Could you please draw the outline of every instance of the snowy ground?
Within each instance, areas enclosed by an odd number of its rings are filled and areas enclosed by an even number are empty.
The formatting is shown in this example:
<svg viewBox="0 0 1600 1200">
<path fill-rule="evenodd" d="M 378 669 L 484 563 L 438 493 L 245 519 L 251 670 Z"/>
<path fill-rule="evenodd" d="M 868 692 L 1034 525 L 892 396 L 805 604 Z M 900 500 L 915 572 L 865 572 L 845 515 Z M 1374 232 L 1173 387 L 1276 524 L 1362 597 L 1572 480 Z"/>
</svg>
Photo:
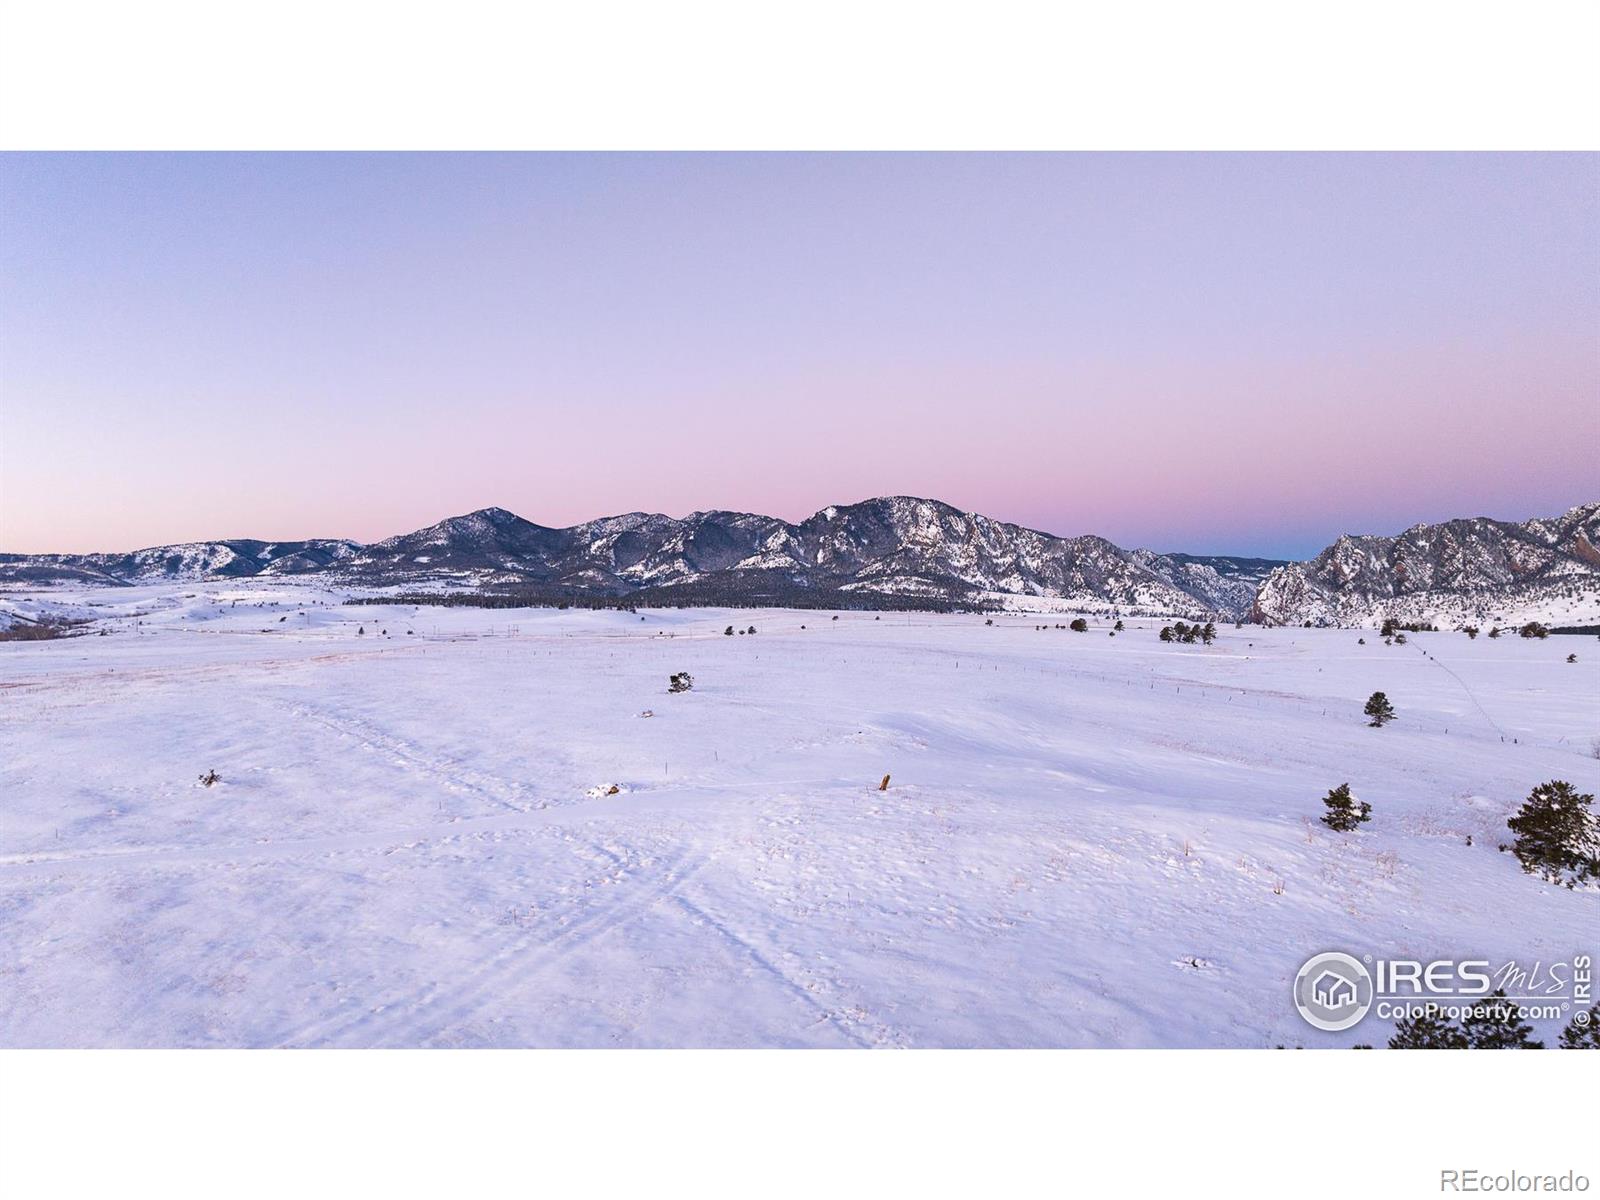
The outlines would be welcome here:
<svg viewBox="0 0 1600 1200">
<path fill-rule="evenodd" d="M 1313 951 L 1552 961 L 1599 948 L 1600 892 L 1555 889 L 1496 851 L 1507 817 L 1537 782 L 1559 777 L 1600 792 L 1600 645 L 1593 638 L 1497 639 L 1436 632 L 1391 647 L 1369 632 L 1225 628 L 1213 648 L 1160 644 L 1148 620 L 1115 637 L 1034 627 L 1063 617 L 819 613 L 765 610 L 622 613 L 344 607 L 326 590 L 254 583 L 73 591 L 6 598 L 9 611 L 94 618 L 89 637 L 0 645 L 0 1046 L 1238 1046 L 1383 1044 L 1391 1027 L 1373 1017 L 1344 1035 L 1317 1034 L 1292 1009 L 1290 979 Z M 1364 832 L 1339 836 L 1316 823 L 1325 790 L 1345 780 L 1375 811 Z M 1388 729 L 1366 728 L 1360 706 L 1381 688 L 1401 714 Z M 668 674 L 693 674 L 691 693 L 666 695 Z"/>
</svg>

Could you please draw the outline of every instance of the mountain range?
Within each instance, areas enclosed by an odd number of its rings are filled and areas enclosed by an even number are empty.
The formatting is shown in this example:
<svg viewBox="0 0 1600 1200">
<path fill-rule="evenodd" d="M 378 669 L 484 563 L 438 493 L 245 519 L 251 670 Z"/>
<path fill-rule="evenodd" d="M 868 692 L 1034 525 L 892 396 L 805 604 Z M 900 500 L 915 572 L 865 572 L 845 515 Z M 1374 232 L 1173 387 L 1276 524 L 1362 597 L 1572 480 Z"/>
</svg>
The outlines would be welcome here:
<svg viewBox="0 0 1600 1200">
<path fill-rule="evenodd" d="M 680 518 L 635 512 L 562 528 L 543 527 L 501 508 L 487 508 L 373 544 L 327 539 L 286 542 L 234 540 L 162 546 L 122 554 L 0 555 L 0 583 L 32 585 L 68 582 L 126 585 L 161 580 L 216 580 L 313 576 L 349 586 L 515 590 L 547 597 L 597 595 L 663 603 L 791 603 L 804 598 L 862 602 L 953 603 L 994 607 L 1038 604 L 1148 614 L 1220 617 L 1269 623 L 1364 624 L 1382 616 L 1441 619 L 1600 618 L 1600 503 L 1576 507 L 1559 517 L 1517 523 L 1477 517 L 1414 527 L 1394 537 L 1344 536 L 1309 562 L 1127 550 L 1096 536 L 1060 537 L 967 512 L 935 500 L 896 496 L 825 508 L 797 524 L 756 514 L 712 510 Z"/>
</svg>

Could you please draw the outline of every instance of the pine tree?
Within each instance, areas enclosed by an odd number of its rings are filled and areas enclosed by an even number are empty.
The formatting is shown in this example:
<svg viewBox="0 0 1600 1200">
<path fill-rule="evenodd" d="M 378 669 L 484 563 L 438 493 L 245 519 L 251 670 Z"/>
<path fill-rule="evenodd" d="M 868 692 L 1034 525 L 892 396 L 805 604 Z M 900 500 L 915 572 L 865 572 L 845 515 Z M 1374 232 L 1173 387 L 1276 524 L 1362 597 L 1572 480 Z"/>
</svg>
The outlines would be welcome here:
<svg viewBox="0 0 1600 1200">
<path fill-rule="evenodd" d="M 1494 993 L 1474 1003 L 1462 1019 L 1462 1028 L 1471 1049 L 1543 1049 L 1543 1043 L 1531 1039 L 1532 1027 L 1521 1022 L 1516 1005 L 1506 999 L 1504 989 L 1497 989 Z"/>
<path fill-rule="evenodd" d="M 1594 819 L 1589 810 L 1594 798 L 1592 794 L 1578 793 L 1567 781 L 1553 780 L 1535 787 L 1517 814 L 1508 820 L 1507 825 L 1516 836 L 1513 851 L 1526 872 L 1541 875 L 1552 882 L 1562 882 L 1569 872 L 1576 881 L 1600 874 L 1600 852 Z"/>
<path fill-rule="evenodd" d="M 1164 626 L 1160 632 L 1159 637 L 1162 642 L 1172 642 L 1174 639 L 1174 634 L 1171 626 Z"/>
<path fill-rule="evenodd" d="M 1468 1046 L 1467 1038 L 1461 1030 L 1443 1018 L 1424 1014 L 1411 1018 L 1403 1018 L 1396 1024 L 1396 1032 L 1387 1044 L 1390 1049 L 1462 1049 Z"/>
<path fill-rule="evenodd" d="M 1324 824 L 1338 832 L 1348 832 L 1355 829 L 1359 824 L 1370 820 L 1371 805 L 1352 797 L 1348 783 L 1343 783 L 1329 791 L 1322 801 L 1329 811 L 1321 818 Z"/>
<path fill-rule="evenodd" d="M 734 632 L 734 629 L 732 625 L 728 625 L 724 631 L 724 636 L 733 636 Z"/>
<path fill-rule="evenodd" d="M 1209 645 L 1214 641 L 1216 634 L 1216 629 L 1214 623 L 1208 621 L 1200 632 L 1201 639 L 1204 644 Z"/>
<path fill-rule="evenodd" d="M 1124 631 L 1124 624 L 1122 620 L 1118 619 L 1113 627 L 1116 632 L 1120 632 Z"/>
<path fill-rule="evenodd" d="M 1087 621 L 1083 618 L 1075 618 L 1070 623 L 1070 630 L 1076 632 L 1086 632 L 1088 628 Z"/>
<path fill-rule="evenodd" d="M 1586 1013 L 1575 1014 L 1572 1020 L 1563 1030 L 1560 1036 L 1559 1044 L 1562 1049 L 1600 1049 L 1600 1004 L 1588 1009 Z M 1580 1018 L 1587 1018 L 1580 1023 Z"/>
<path fill-rule="evenodd" d="M 1371 718 L 1368 724 L 1372 727 L 1382 727 L 1386 722 L 1395 719 L 1396 713 L 1384 692 L 1379 691 L 1372 694 L 1364 707 L 1364 714 Z"/>
</svg>

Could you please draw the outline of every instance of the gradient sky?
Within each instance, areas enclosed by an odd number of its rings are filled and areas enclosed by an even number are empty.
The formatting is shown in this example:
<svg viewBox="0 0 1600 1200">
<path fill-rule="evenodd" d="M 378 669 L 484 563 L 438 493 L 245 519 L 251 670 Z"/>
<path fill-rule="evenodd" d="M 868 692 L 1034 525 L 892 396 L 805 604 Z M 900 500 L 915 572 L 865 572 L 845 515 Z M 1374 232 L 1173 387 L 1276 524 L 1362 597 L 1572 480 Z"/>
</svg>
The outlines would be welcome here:
<svg viewBox="0 0 1600 1200">
<path fill-rule="evenodd" d="M 1423 519 L 1552 515 L 1600 493 L 1600 155 L 34 155 L 0 156 L 0 549 L 14 552 L 110 550 L 201 538 L 383 537 L 490 504 L 553 526 L 618 512 L 738 508 L 798 519 L 825 505 L 893 493 L 920 494 L 1059 534 L 1100 533 L 1130 547 L 1303 557 L 1345 532 L 1394 532 Z"/>
</svg>

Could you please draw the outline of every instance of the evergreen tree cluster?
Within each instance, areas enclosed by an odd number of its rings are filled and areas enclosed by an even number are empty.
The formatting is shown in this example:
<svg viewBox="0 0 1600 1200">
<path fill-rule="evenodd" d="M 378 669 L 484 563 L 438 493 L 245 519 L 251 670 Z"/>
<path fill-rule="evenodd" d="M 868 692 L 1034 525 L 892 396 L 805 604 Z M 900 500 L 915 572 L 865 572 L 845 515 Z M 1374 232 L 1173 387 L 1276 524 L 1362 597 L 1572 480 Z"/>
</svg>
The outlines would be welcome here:
<svg viewBox="0 0 1600 1200">
<path fill-rule="evenodd" d="M 1574 1015 L 1573 1019 L 1563 1030 L 1558 1043 L 1562 1049 L 1600 1049 L 1600 1005 L 1595 1005 L 1584 1011 Z"/>
<path fill-rule="evenodd" d="M 1204 626 L 1191 625 L 1181 620 L 1161 629 L 1159 636 L 1161 641 L 1191 644 L 1198 641 L 1209 646 L 1214 640 L 1217 633 L 1214 623 L 1208 621 Z"/>
<path fill-rule="evenodd" d="M 1403 631 L 1412 633 L 1437 631 L 1437 627 L 1430 622 L 1421 621 L 1401 622 L 1392 616 L 1384 620 L 1379 633 L 1385 637 L 1393 636 Z"/>
<path fill-rule="evenodd" d="M 1535 787 L 1518 812 L 1507 821 L 1508 827 L 1516 837 L 1511 849 L 1526 872 L 1569 887 L 1600 877 L 1600 828 L 1590 808 L 1594 799 L 1592 794 L 1580 793 L 1567 781 L 1552 780 Z"/>
<path fill-rule="evenodd" d="M 446 592 L 405 592 L 384 596 L 350 598 L 343 602 L 350 605 L 397 604 L 498 609 L 532 607 L 570 609 L 637 611 L 652 608 L 749 608 L 772 607 L 850 611 L 878 611 L 981 612 L 982 606 L 949 589 L 934 588 L 925 593 L 881 593 L 843 590 L 832 586 L 800 586 L 777 572 L 749 571 L 667 585 L 651 585 L 627 592 L 603 593 L 561 584 L 521 584 L 482 590 Z"/>
<path fill-rule="evenodd" d="M 1502 988 L 1473 1003 L 1457 1025 L 1440 1016 L 1426 1013 L 1399 1021 L 1388 1044 L 1390 1049 L 1541 1049 L 1544 1043 L 1532 1039 L 1532 1027 L 1521 1021 L 1515 1004 L 1507 999 Z"/>
</svg>

